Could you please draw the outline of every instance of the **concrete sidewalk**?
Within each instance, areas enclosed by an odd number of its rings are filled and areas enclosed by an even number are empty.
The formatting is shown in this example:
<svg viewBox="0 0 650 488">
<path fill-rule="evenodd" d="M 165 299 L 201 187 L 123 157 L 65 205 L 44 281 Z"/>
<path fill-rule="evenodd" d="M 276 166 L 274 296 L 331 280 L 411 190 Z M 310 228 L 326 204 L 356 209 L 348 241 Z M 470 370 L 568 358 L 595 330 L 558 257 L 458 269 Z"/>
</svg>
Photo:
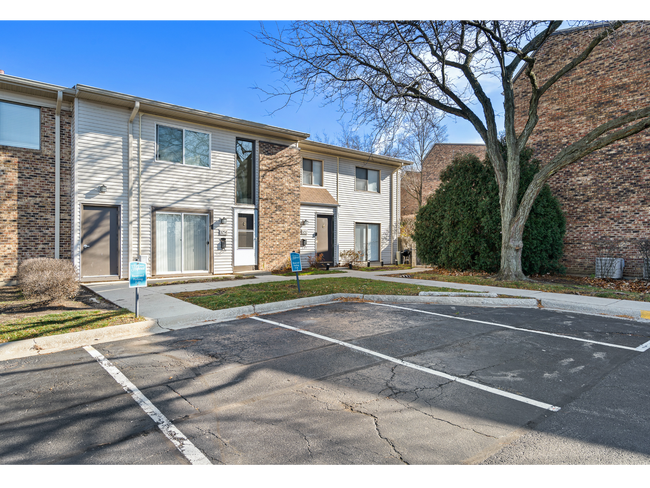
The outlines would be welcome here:
<svg viewBox="0 0 650 488">
<path fill-rule="evenodd" d="M 378 302 L 429 303 L 462 306 L 489 306 L 540 307 L 554 310 L 625 318 L 650 323 L 650 303 L 535 291 L 395 277 L 396 271 L 382 271 L 368 272 L 345 270 L 347 272 L 327 275 L 300 276 L 301 280 L 322 279 L 334 279 L 352 277 L 401 283 L 441 287 L 485 293 L 481 296 L 471 297 L 445 296 L 390 296 L 339 294 L 311 297 L 272 303 L 239 307 L 223 310 L 209 310 L 172 297 L 166 294 L 180 292 L 227 288 L 253 284 L 284 281 L 294 281 L 296 277 L 288 277 L 266 274 L 243 280 L 228 280 L 203 283 L 188 283 L 140 288 L 140 315 L 149 318 L 147 322 L 137 323 L 0 344 L 0 360 L 4 360 L 60 351 L 84 345 L 156 334 L 209 323 L 230 321 L 244 315 L 272 313 L 303 307 L 327 303 L 337 299 L 361 299 Z M 130 288 L 127 281 L 88 283 L 84 285 L 103 297 L 119 306 L 135 311 L 135 290 Z M 494 294 L 526 298 L 518 299 L 491 298 L 486 294 Z M 416 268 L 400 274 L 411 274 L 421 270 Z"/>
</svg>

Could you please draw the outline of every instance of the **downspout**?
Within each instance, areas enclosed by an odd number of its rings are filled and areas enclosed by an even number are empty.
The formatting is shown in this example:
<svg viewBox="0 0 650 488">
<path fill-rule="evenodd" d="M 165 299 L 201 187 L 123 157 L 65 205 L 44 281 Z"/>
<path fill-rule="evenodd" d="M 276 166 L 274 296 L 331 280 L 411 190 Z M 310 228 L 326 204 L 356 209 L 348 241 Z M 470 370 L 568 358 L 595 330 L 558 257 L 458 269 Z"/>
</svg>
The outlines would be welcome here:
<svg viewBox="0 0 650 488">
<path fill-rule="evenodd" d="M 340 244 L 339 235 L 339 228 L 340 230 L 339 221 L 339 211 L 340 207 L 336 207 L 335 212 L 336 210 L 336 244 L 335 249 L 336 255 L 334 260 L 337 265 L 339 265 L 339 257 L 340 253 L 339 242 Z M 339 205 L 339 178 L 340 162 L 340 158 L 341 157 L 337 156 L 337 162 L 336 185 L 336 201 Z"/>
<path fill-rule="evenodd" d="M 138 152 L 138 260 L 141 261 L 141 195 L 141 162 L 142 126 L 142 112 L 139 115 L 139 129 Z"/>
<path fill-rule="evenodd" d="M 395 197 L 394 181 L 394 177 L 395 173 L 400 168 L 396 168 L 391 174 L 390 179 L 390 234 L 391 264 L 395 260 L 394 247 L 394 240 L 393 236 L 394 230 L 394 203 L 393 201 Z"/>
<path fill-rule="evenodd" d="M 127 128 L 128 132 L 128 220 L 128 260 L 129 262 L 133 261 L 133 166 L 132 164 L 133 152 L 132 143 L 133 145 L 132 124 L 134 119 L 139 110 L 140 105 L 139 101 L 136 101 L 130 117 Z"/>
<path fill-rule="evenodd" d="M 58 90 L 55 117 L 55 235 L 54 256 L 55 260 L 60 258 L 60 174 L 60 156 L 61 152 L 60 121 L 60 113 L 61 111 L 63 92 Z"/>
</svg>

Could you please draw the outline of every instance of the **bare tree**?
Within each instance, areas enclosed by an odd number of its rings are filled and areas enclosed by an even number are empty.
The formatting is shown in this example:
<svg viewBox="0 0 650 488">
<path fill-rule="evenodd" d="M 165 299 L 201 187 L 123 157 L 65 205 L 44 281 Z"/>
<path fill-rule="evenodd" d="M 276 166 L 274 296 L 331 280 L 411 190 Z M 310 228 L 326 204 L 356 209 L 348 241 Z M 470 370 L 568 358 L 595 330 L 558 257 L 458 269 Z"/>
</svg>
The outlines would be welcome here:
<svg viewBox="0 0 650 488">
<path fill-rule="evenodd" d="M 499 278 L 508 280 L 525 279 L 521 264 L 523 230 L 533 203 L 547 180 L 555 173 L 595 151 L 650 127 L 650 107 L 643 107 L 607 121 L 560 151 L 543 165 L 525 191 L 520 204 L 517 197 L 520 183 L 519 157 L 538 122 L 538 107 L 541 97 L 562 77 L 585 60 L 600 43 L 610 38 L 624 25 L 621 21 L 607 22 L 595 27 L 590 43 L 542 83 L 538 78 L 535 67 L 537 50 L 547 38 L 560 28 L 562 21 L 339 21 L 335 22 L 293 22 L 289 29 L 272 34 L 263 27 L 258 38 L 275 51 L 275 57 L 270 61 L 291 84 L 276 88 L 271 94 L 288 96 L 288 100 L 311 93 L 323 96 L 326 102 L 337 102 L 351 110 L 357 120 L 396 127 L 418 108 L 435 109 L 469 121 L 483 140 L 499 186 L 502 244 Z M 525 125 L 519 133 L 515 128 L 515 104 L 514 79 L 520 69 L 530 88 Z M 495 107 L 487 94 L 489 83 L 498 81 L 503 94 L 505 157 L 502 153 Z"/>
<path fill-rule="evenodd" d="M 446 127 L 441 124 L 442 117 L 434 112 L 417 110 L 407 120 L 407 124 L 404 129 L 404 135 L 400 142 L 401 155 L 405 160 L 413 161 L 412 165 L 402 169 L 401 177 L 403 189 L 409 196 L 415 200 L 418 209 L 423 205 L 424 193 L 423 186 L 423 176 L 426 171 L 426 157 L 435 144 L 446 141 Z"/>
</svg>

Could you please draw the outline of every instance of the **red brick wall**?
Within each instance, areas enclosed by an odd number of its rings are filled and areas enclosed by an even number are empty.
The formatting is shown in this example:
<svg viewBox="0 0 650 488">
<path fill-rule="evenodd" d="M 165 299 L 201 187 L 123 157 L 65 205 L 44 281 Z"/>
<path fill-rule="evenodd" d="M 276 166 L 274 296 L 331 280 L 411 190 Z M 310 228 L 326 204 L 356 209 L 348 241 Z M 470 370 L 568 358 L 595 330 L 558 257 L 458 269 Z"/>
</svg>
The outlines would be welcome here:
<svg viewBox="0 0 650 488">
<path fill-rule="evenodd" d="M 625 276 L 642 276 L 641 259 L 633 244 L 634 238 L 650 238 L 650 129 L 593 153 L 556 174 L 548 181 L 554 194 L 558 197 L 566 214 L 567 226 L 563 263 L 571 274 L 594 274 L 594 249 L 588 241 L 604 237 L 624 240 L 620 256 L 626 260 Z M 560 150 L 606 121 L 650 104 L 650 26 L 632 22 L 621 28 L 614 39 L 602 42 L 582 64 L 570 72 L 544 95 L 540 103 L 539 122 L 529 143 L 542 163 L 548 162 Z M 541 48 L 537 56 L 536 71 L 540 84 L 588 44 L 596 30 L 586 29 L 553 35 Z M 529 91 L 527 77 L 521 75 L 515 85 L 518 114 L 516 121 L 519 130 L 523 127 Z"/>
<path fill-rule="evenodd" d="M 301 157 L 299 149 L 272 143 L 260 141 L 259 146 L 260 157 L 259 218 L 259 268 L 263 270 L 272 270 L 284 266 L 288 261 L 290 251 L 300 252 L 300 193 Z"/>
<path fill-rule="evenodd" d="M 41 108 L 41 150 L 33 150 L 4 146 L 0 146 L 0 178 L 3 182 L 0 186 L 0 281 L 8 281 L 14 279 L 20 262 L 33 257 L 54 257 L 55 181 L 55 110 L 50 108 Z M 71 259 L 71 130 L 72 113 L 68 111 L 61 111 L 61 163 L 60 258 Z"/>
<path fill-rule="evenodd" d="M 425 204 L 428 198 L 440 186 L 440 174 L 453 160 L 457 155 L 468 154 L 473 154 L 482 160 L 485 158 L 485 144 L 466 144 L 440 143 L 434 145 L 431 150 L 424 159 L 422 176 L 423 180 L 423 195 L 422 204 Z M 418 205 L 416 199 L 407 193 L 404 187 L 405 183 L 402 179 L 401 188 L 401 213 L 402 217 L 412 216 L 417 213 Z"/>
</svg>

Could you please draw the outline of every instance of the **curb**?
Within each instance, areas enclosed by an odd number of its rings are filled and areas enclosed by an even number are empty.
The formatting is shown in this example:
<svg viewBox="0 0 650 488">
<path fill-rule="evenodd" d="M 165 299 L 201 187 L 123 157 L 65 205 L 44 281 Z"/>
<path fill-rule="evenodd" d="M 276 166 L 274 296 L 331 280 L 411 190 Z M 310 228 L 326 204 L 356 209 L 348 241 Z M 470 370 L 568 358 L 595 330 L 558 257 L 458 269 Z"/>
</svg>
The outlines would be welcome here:
<svg viewBox="0 0 650 488">
<path fill-rule="evenodd" d="M 203 313 L 152 320 L 103 328 L 11 342 L 0 344 L 0 361 L 52 353 L 72 349 L 86 345 L 96 344 L 157 334 L 194 327 L 230 321 L 252 315 L 276 313 L 316 305 L 348 300 L 372 302 L 405 303 L 424 303 L 444 305 L 497 307 L 542 308 L 557 311 L 563 311 L 637 320 L 646 323 L 650 322 L 650 312 L 639 310 L 578 304 L 554 299 L 518 298 L 497 298 L 487 294 L 473 297 L 467 293 L 439 292 L 434 295 L 424 291 L 420 296 L 398 295 L 370 295 L 338 293 L 256 305 L 245 306 Z"/>
<path fill-rule="evenodd" d="M 158 326 L 155 320 L 144 321 L 83 331 L 73 332 L 11 342 L 0 344 L 0 361 L 63 351 L 87 345 L 161 333 L 168 331 Z"/>
</svg>

